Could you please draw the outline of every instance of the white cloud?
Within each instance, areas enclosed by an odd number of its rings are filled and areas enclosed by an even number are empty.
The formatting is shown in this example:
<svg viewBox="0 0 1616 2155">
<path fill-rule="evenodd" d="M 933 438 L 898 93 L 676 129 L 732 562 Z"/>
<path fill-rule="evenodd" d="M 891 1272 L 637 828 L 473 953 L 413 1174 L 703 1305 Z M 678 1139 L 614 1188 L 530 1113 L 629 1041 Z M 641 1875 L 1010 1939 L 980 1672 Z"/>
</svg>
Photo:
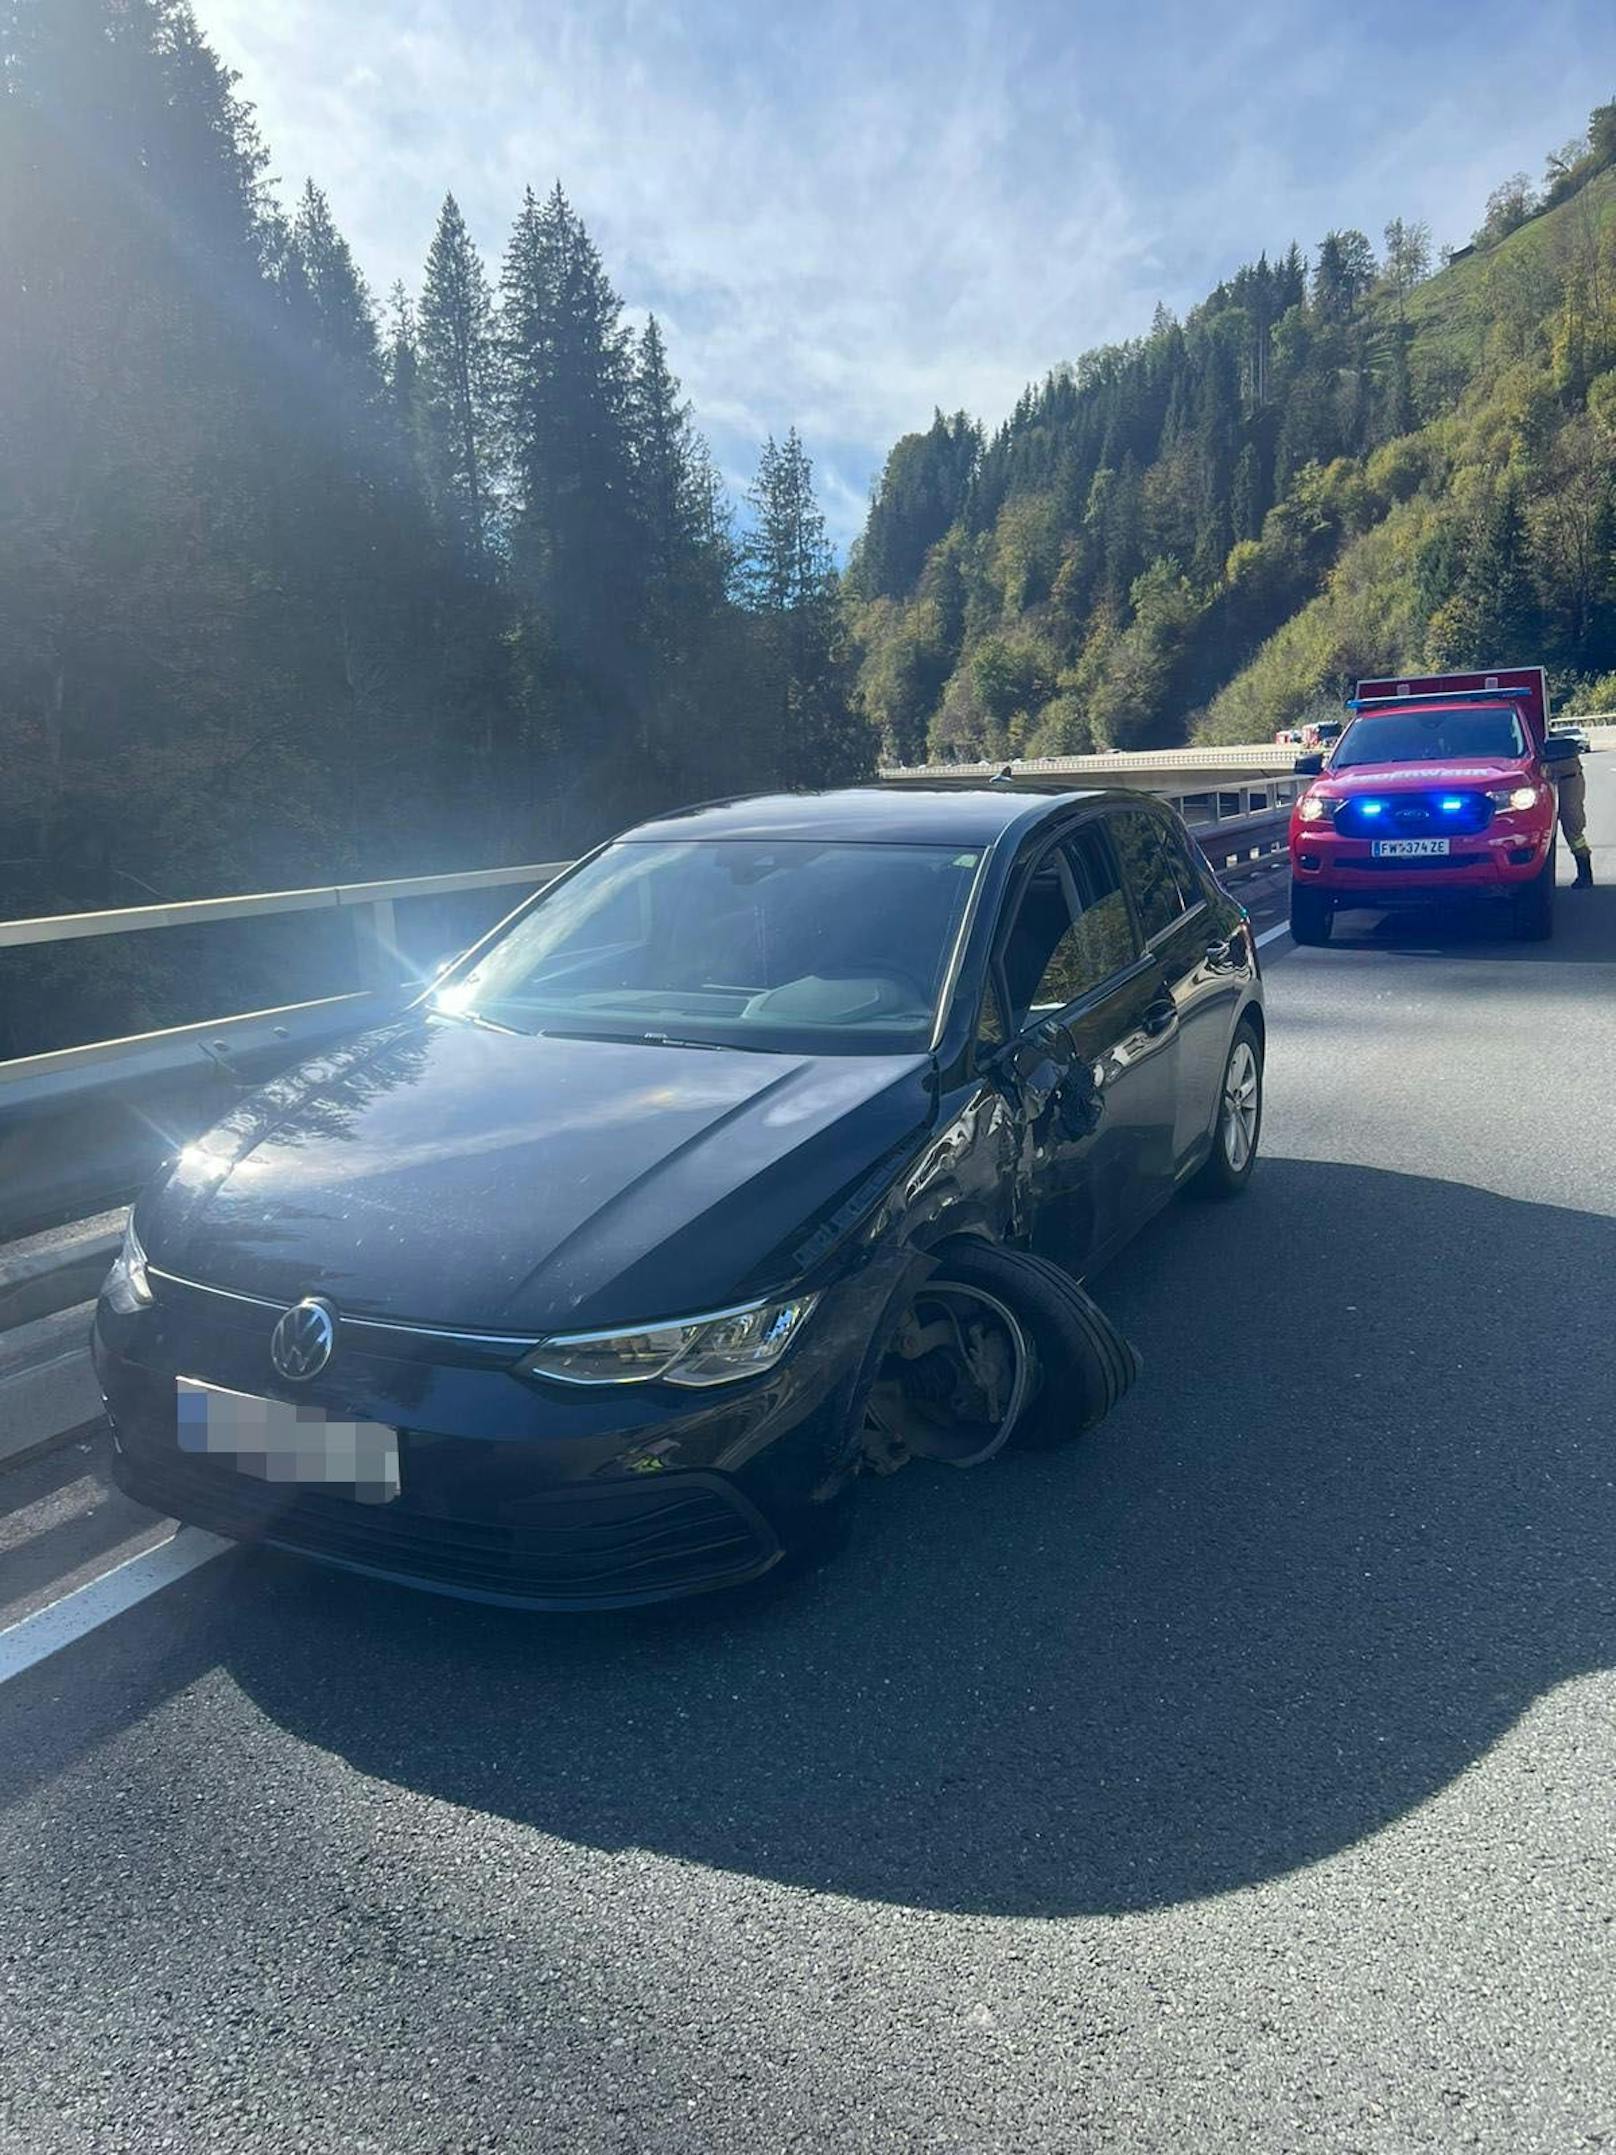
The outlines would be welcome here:
<svg viewBox="0 0 1616 2155">
<path fill-rule="evenodd" d="M 1518 163 L 1537 167 L 1616 75 L 1616 20 L 1599 0 L 1560 0 L 1522 12 L 1497 0 L 1434 0 L 1413 22 L 1380 0 L 1345 17 L 1325 0 L 1251 0 L 1218 22 L 1202 0 L 1141 0 L 1132 11 L 1055 0 L 935 0 L 910 7 L 837 0 L 812 10 L 774 0 L 700 0 L 679 10 L 622 0 L 201 0 L 202 27 L 241 74 L 289 193 L 315 175 L 377 289 L 416 282 L 444 190 L 452 189 L 495 264 L 523 187 L 562 179 L 632 308 L 653 307 L 724 471 L 745 473 L 763 434 L 797 423 L 816 458 L 834 534 L 845 543 L 860 523 L 870 474 L 896 434 L 960 405 L 996 422 L 1027 380 L 1092 344 L 1143 330 L 1158 296 L 1181 309 L 1245 256 L 1336 225 L 1424 215 L 1442 240 L 1467 233 L 1491 184 Z"/>
</svg>

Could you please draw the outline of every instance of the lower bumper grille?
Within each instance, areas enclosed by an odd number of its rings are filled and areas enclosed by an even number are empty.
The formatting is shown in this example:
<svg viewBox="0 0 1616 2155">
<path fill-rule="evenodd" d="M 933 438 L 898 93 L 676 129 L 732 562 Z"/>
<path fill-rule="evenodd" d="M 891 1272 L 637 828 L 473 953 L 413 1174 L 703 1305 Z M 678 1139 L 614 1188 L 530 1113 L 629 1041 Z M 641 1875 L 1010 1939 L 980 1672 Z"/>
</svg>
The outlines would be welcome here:
<svg viewBox="0 0 1616 2155">
<path fill-rule="evenodd" d="M 1382 858 L 1369 857 L 1335 863 L 1340 869 L 1354 873 L 1382 873 L 1400 875 L 1411 873 L 1447 872 L 1474 867 L 1490 858 L 1484 851 L 1453 852 L 1447 855 Z"/>
<path fill-rule="evenodd" d="M 232 1538 L 255 1541 L 451 1593 L 536 1607 L 601 1607 L 668 1598 L 753 1578 L 778 1556 L 780 1544 L 767 1522 L 739 1491 L 721 1477 L 690 1474 L 553 1491 L 520 1525 L 463 1521 L 408 1510 L 405 1500 L 377 1506 L 326 1494 L 297 1493 L 179 1453 L 123 1441 L 120 1450 L 120 1479 L 141 1500 Z"/>
</svg>

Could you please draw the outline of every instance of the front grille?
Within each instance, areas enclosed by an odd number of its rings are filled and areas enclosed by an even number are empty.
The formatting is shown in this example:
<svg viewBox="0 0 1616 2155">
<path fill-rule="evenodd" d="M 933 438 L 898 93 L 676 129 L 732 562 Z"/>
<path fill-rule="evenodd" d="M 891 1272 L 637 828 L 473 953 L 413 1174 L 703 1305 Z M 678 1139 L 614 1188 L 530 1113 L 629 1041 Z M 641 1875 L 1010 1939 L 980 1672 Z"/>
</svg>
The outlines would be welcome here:
<svg viewBox="0 0 1616 2155">
<path fill-rule="evenodd" d="M 1442 792 L 1359 797 L 1346 800 L 1334 817 L 1334 829 L 1343 836 L 1368 839 L 1447 835 L 1472 835 L 1489 827 L 1494 808 L 1484 791 Z M 1442 807 L 1445 800 L 1459 803 L 1455 808 Z"/>
<path fill-rule="evenodd" d="M 495 1367 L 508 1367 L 539 1343 L 536 1335 L 449 1328 L 353 1315 L 339 1309 L 339 1337 L 343 1344 L 382 1358 Z M 210 1329 L 266 1341 L 289 1303 L 215 1287 L 152 1267 L 149 1272 L 161 1304 L 186 1320 L 205 1323 Z"/>
<path fill-rule="evenodd" d="M 562 1489 L 524 1507 L 529 1516 L 516 1525 L 441 1518 L 409 1509 L 407 1498 L 375 1506 L 324 1493 L 294 1492 L 123 1433 L 119 1442 L 136 1493 L 190 1522 L 224 1534 L 472 1595 L 526 1603 L 583 1606 L 657 1598 L 754 1577 L 779 1551 L 768 1523 L 738 1491 L 717 1476 L 682 1475 Z"/>
</svg>

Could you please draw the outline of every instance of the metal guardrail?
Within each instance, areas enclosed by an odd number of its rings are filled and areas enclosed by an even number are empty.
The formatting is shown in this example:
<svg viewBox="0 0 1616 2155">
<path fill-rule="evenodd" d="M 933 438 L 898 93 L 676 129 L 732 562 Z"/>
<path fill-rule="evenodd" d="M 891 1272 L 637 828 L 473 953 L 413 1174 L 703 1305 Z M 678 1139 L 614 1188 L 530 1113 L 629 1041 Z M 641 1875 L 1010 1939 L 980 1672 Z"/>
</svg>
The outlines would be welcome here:
<svg viewBox="0 0 1616 2155">
<path fill-rule="evenodd" d="M 1225 820 L 1210 826 L 1192 826 L 1197 840 L 1217 874 L 1226 882 L 1272 865 L 1276 856 L 1287 851 L 1291 809 L 1286 806 L 1273 810 Z"/>
<path fill-rule="evenodd" d="M 1008 772 L 1012 781 L 1060 778 L 1076 784 L 1112 785 L 1174 772 L 1201 771 L 1289 773 L 1297 751 L 1294 747 L 1274 744 L 1235 745 L 1137 751 L 1110 751 L 1074 756 L 882 767 L 879 774 L 884 783 L 962 783 L 983 782 Z"/>
<path fill-rule="evenodd" d="M 210 1059 L 229 1073 L 231 1062 L 285 1045 L 288 1050 L 359 1028 L 384 1005 L 399 982 L 400 956 L 395 906 L 416 899 L 439 898 L 488 889 L 534 890 L 571 864 L 553 862 L 6 921 L 0 921 L 0 949 L 35 947 L 63 941 L 252 919 L 295 912 L 342 908 L 355 920 L 357 969 L 362 984 L 356 991 L 0 1061 L 0 1107 L 24 1106 L 135 1077 L 145 1078 Z"/>
<path fill-rule="evenodd" d="M 57 941 L 252 918 L 288 912 L 340 908 L 365 910 L 372 941 L 380 948 L 391 947 L 394 938 L 392 908 L 396 901 L 505 886 L 535 886 L 558 875 L 570 863 L 550 863 L 337 885 L 5 921 L 0 919 L 0 948 L 39 945 Z"/>
</svg>

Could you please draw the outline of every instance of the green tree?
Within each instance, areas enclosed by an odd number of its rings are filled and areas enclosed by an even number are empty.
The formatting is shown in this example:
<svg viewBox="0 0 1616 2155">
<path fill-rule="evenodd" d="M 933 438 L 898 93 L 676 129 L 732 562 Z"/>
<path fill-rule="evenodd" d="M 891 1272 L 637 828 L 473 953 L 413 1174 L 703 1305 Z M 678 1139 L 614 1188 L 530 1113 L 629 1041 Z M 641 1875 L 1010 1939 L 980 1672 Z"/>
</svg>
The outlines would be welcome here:
<svg viewBox="0 0 1616 2155">
<path fill-rule="evenodd" d="M 1399 324 L 1406 319 L 1406 302 L 1409 292 L 1429 274 L 1431 259 L 1431 234 L 1427 224 L 1394 218 L 1384 228 L 1384 276 L 1395 300 Z"/>
<path fill-rule="evenodd" d="M 903 596 L 915 588 L 928 550 L 942 538 L 961 511 L 982 450 L 981 430 L 962 411 L 949 418 L 938 411 L 928 432 L 903 436 L 889 454 L 859 547 L 854 581 L 865 597 Z"/>
<path fill-rule="evenodd" d="M 1523 225 L 1538 211 L 1538 198 L 1527 173 L 1517 171 L 1488 195 L 1483 222 L 1473 237 L 1473 244 L 1484 247 L 1495 244 Z"/>
<path fill-rule="evenodd" d="M 1231 484 L 1231 529 L 1235 541 L 1256 539 L 1260 533 L 1264 511 L 1261 462 L 1256 443 L 1248 441 L 1243 447 L 1237 460 Z"/>
<path fill-rule="evenodd" d="M 427 262 L 419 312 L 420 419 L 426 475 L 435 510 L 449 536 L 478 565 L 486 559 L 492 535 L 493 436 L 496 424 L 496 360 L 492 300 L 487 277 L 453 194 L 445 197 Z"/>
<path fill-rule="evenodd" d="M 1355 229 L 1328 232 L 1321 242 L 1314 270 L 1312 299 L 1315 312 L 1325 321 L 1344 321 L 1351 316 L 1375 279 L 1376 267 L 1372 248 L 1365 234 Z"/>
<path fill-rule="evenodd" d="M 375 392 L 380 380 L 378 335 L 370 295 L 347 244 L 334 224 L 326 196 L 308 180 L 292 223 L 285 272 L 289 304 L 308 343 L 336 368 L 346 370 L 351 389 L 364 396 Z"/>
<path fill-rule="evenodd" d="M 1430 652 L 1436 664 L 1466 667 L 1522 663 L 1541 646 L 1543 619 L 1534 572 L 1534 550 L 1522 500 L 1515 485 L 1502 487 L 1473 521 L 1455 592 L 1431 617 Z"/>
<path fill-rule="evenodd" d="M 792 785 L 818 785 L 865 776 L 873 764 L 873 737 L 852 703 L 850 663 L 842 638 L 835 566 L 814 492 L 811 463 L 794 428 L 782 443 L 767 439 L 749 500 L 753 528 L 742 549 L 743 590 L 760 626 L 767 709 L 780 747 L 779 768 Z"/>
<path fill-rule="evenodd" d="M 635 513 L 629 400 L 630 362 L 620 306 L 596 250 L 558 184 L 542 206 L 528 190 L 508 247 L 501 279 L 500 347 L 501 425 L 510 468 L 510 568 L 516 611 L 516 653 L 530 743 L 566 758 L 565 813 L 574 814 L 624 774 L 622 757 L 644 743 L 645 655 L 637 630 L 644 610 L 644 560 Z"/>
</svg>

